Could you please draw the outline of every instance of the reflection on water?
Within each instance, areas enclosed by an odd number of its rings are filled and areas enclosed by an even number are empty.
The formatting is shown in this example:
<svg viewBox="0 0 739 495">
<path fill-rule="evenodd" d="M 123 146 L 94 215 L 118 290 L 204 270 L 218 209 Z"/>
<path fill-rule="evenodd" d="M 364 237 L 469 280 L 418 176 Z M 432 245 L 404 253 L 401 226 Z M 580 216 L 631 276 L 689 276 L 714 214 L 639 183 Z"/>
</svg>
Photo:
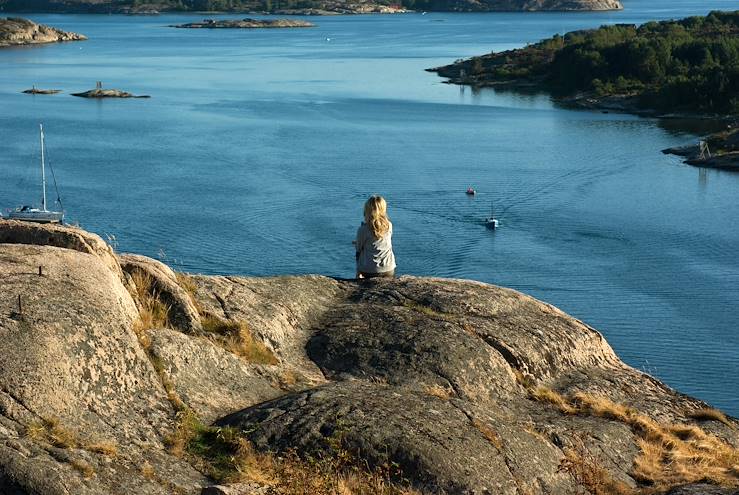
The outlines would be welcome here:
<svg viewBox="0 0 739 495">
<path fill-rule="evenodd" d="M 693 168 L 659 150 L 694 140 L 699 129 L 668 121 L 557 108 L 546 95 L 459 88 L 423 71 L 458 58 L 516 46 L 559 32 L 613 22 L 632 22 L 702 13 L 729 2 L 626 0 L 627 10 L 615 13 L 362 16 L 319 18 L 311 31 L 194 31 L 170 29 L 163 26 L 199 18 L 187 15 L 153 17 L 33 15 L 33 19 L 89 35 L 89 42 L 0 51 L 0 203 L 10 206 L 36 197 L 36 125 L 44 121 L 48 146 L 69 216 L 95 232 L 115 235 L 120 249 L 162 258 L 185 271 L 238 274 L 317 273 L 344 277 L 353 275 L 352 241 L 365 199 L 371 192 L 386 195 L 395 228 L 394 240 L 400 273 L 470 278 L 517 288 L 554 304 L 601 330 L 624 361 L 737 415 L 739 404 L 734 378 L 739 372 L 739 345 L 734 307 L 739 294 L 739 224 L 735 210 L 739 175 Z M 74 91 L 88 89 L 98 80 L 120 89 L 154 96 L 151 100 L 90 101 L 67 96 L 29 97 L 18 92 L 34 83 Z M 502 227 L 490 232 L 482 223 L 493 203 Z M 470 184 L 479 192 L 473 199 L 463 193 Z"/>
<path fill-rule="evenodd" d="M 698 171 L 698 183 L 701 191 L 704 192 L 707 190 L 708 182 L 708 170 L 704 168 L 699 168 Z"/>
</svg>

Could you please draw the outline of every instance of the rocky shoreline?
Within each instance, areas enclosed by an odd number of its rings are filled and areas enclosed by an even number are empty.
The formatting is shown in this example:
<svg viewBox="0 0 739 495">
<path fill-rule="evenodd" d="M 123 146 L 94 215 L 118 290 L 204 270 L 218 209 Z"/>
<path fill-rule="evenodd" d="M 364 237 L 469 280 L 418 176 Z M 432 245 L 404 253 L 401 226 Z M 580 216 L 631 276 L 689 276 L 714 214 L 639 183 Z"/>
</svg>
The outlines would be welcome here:
<svg viewBox="0 0 739 495">
<path fill-rule="evenodd" d="M 58 42 L 87 40 L 86 36 L 77 33 L 67 32 L 48 26 L 37 24 L 29 20 L 21 18 L 10 18 L 0 19 L 0 48 L 4 47 L 37 44 L 41 44 Z"/>
<path fill-rule="evenodd" d="M 689 145 L 661 150 L 665 154 L 671 154 L 683 157 L 685 158 L 685 163 L 702 168 L 710 168 L 733 171 L 739 171 L 739 123 L 735 123 L 728 126 L 727 130 L 706 136 L 701 141 L 707 144 L 706 148 L 702 149 L 700 143 L 691 144 Z"/>
<path fill-rule="evenodd" d="M 0 220 L 0 443 L 0 491 L 26 495 L 135 493 L 144 495 L 228 493 L 236 494 L 359 493 L 398 494 L 506 494 L 653 493 L 732 493 L 739 485 L 739 422 L 621 362 L 599 332 L 553 307 L 512 290 L 472 281 L 403 276 L 394 280 L 339 280 L 316 275 L 267 277 L 206 276 L 176 273 L 158 261 L 136 255 L 117 254 L 97 236 L 77 228 Z"/>
<path fill-rule="evenodd" d="M 270 28 L 299 28 L 314 27 L 315 25 L 307 21 L 300 20 L 278 19 L 256 19 L 246 18 L 241 20 L 220 20 L 206 19 L 201 22 L 195 22 L 168 26 L 170 27 L 192 29 L 247 29 Z"/>
</svg>

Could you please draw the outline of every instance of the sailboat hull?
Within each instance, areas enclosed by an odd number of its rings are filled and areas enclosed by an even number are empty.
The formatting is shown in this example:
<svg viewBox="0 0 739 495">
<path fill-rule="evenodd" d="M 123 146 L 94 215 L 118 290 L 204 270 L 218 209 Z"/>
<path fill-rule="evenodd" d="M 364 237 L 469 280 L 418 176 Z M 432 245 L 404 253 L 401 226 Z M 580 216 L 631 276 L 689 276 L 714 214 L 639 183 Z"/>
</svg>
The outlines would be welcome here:
<svg viewBox="0 0 739 495">
<path fill-rule="evenodd" d="M 17 220 L 34 222 L 39 223 L 63 223 L 63 212 L 44 211 L 37 209 L 28 209 L 26 210 L 15 210 L 8 213 L 5 218 L 12 220 Z"/>
</svg>

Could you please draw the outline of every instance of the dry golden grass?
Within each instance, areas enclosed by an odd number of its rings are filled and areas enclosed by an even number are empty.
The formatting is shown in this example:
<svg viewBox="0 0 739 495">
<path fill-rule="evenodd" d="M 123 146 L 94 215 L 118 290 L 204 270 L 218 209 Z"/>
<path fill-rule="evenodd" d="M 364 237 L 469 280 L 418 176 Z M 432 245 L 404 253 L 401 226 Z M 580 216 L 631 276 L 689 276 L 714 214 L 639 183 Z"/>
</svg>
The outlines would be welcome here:
<svg viewBox="0 0 739 495">
<path fill-rule="evenodd" d="M 226 320 L 210 315 L 206 315 L 201 320 L 203 330 L 205 334 L 210 340 L 234 354 L 243 358 L 248 361 L 253 363 L 273 365 L 278 364 L 278 361 L 274 354 L 263 343 L 256 340 L 253 336 L 248 326 L 245 322 L 241 322 Z"/>
<path fill-rule="evenodd" d="M 701 408 L 688 413 L 687 416 L 690 418 L 701 421 L 715 421 L 720 422 L 730 427 L 735 428 L 735 427 L 728 419 L 724 413 L 715 409 L 709 408 Z"/>
<path fill-rule="evenodd" d="M 473 326 L 473 325 L 468 322 L 463 322 L 461 325 L 462 329 L 469 335 L 477 338 L 477 334 Z"/>
<path fill-rule="evenodd" d="M 565 456 L 560 463 L 560 471 L 569 473 L 577 484 L 586 488 L 591 495 L 631 495 L 635 492 L 629 486 L 622 482 L 613 479 L 609 471 L 602 467 L 601 463 L 589 452 L 582 445 L 578 445 L 578 447 L 565 449 L 564 452 Z"/>
<path fill-rule="evenodd" d="M 140 344 L 144 350 L 148 350 L 151 345 L 151 338 L 148 333 L 148 330 L 152 328 L 151 323 L 151 319 L 148 315 L 146 319 L 142 319 L 140 314 L 138 319 L 134 321 L 132 329 L 136 336 Z"/>
<path fill-rule="evenodd" d="M 191 276 L 185 273 L 179 272 L 175 273 L 178 284 L 187 292 L 192 296 L 196 294 L 197 290 L 197 284 Z"/>
<path fill-rule="evenodd" d="M 40 420 L 35 420 L 25 426 L 25 436 L 35 441 L 46 441 L 46 427 L 44 421 Z"/>
<path fill-rule="evenodd" d="M 69 449 L 70 448 L 79 448 L 80 442 L 77 432 L 63 426 L 58 418 L 44 418 L 31 422 L 26 428 L 26 436 L 36 441 L 42 441 L 59 448 Z"/>
<path fill-rule="evenodd" d="M 444 400 L 450 400 L 453 395 L 453 391 L 447 388 L 437 384 L 433 384 L 435 385 L 426 386 L 425 389 L 426 394 Z"/>
<path fill-rule="evenodd" d="M 220 483 L 255 482 L 269 486 L 272 493 L 287 495 L 418 495 L 413 489 L 391 482 L 390 469 L 367 470 L 366 465 L 345 451 L 335 452 L 331 456 L 303 459 L 292 451 L 279 455 L 257 452 L 237 429 L 209 427 L 200 423 L 195 415 L 183 414 L 179 421 L 180 430 L 176 436 L 176 448 L 181 450 L 200 471 Z"/>
<path fill-rule="evenodd" d="M 177 457 L 183 457 L 187 450 L 188 446 L 198 434 L 202 427 L 199 418 L 191 409 L 185 407 L 177 412 L 175 428 L 171 434 L 165 438 L 165 442 L 170 452 Z"/>
<path fill-rule="evenodd" d="M 83 475 L 84 478 L 87 479 L 91 478 L 95 473 L 94 468 L 87 461 L 80 459 L 71 459 L 69 462 L 72 467 Z"/>
<path fill-rule="evenodd" d="M 338 476 L 336 484 L 337 492 L 331 492 L 341 495 L 420 495 L 420 492 L 410 487 L 396 486 L 392 484 L 385 478 L 379 475 L 371 475 L 351 473 Z"/>
<path fill-rule="evenodd" d="M 298 382 L 298 376 L 294 370 L 286 368 L 284 368 L 279 371 L 277 376 L 278 384 L 279 388 L 283 390 L 293 390 Z"/>
<path fill-rule="evenodd" d="M 497 450 L 502 452 L 503 448 L 503 443 L 501 438 L 498 434 L 493 428 L 486 424 L 474 418 L 471 423 Z"/>
<path fill-rule="evenodd" d="M 536 381 L 531 375 L 527 374 L 522 371 L 518 369 L 513 370 L 516 382 L 528 390 L 534 389 L 536 385 Z"/>
<path fill-rule="evenodd" d="M 145 351 L 167 394 L 167 398 L 177 412 L 184 410 L 186 406 L 177 393 L 174 385 L 164 369 L 164 365 L 160 358 L 151 352 L 151 339 L 147 331 L 156 328 L 170 328 L 169 313 L 170 308 L 159 300 L 159 295 L 154 286 L 154 282 L 151 276 L 141 271 L 135 271 L 132 276 L 136 289 L 136 296 L 139 306 L 139 319 L 134 322 L 133 329 L 142 347 Z"/>
<path fill-rule="evenodd" d="M 612 402 L 606 397 L 577 392 L 569 399 L 570 407 L 573 407 L 576 413 L 601 417 L 627 423 L 641 415 L 633 408 Z M 645 428 L 651 428 L 653 423 L 656 428 L 658 425 L 652 421 L 649 425 L 645 423 L 641 426 Z M 641 419 L 649 419 L 644 415 Z"/>
<path fill-rule="evenodd" d="M 175 273 L 178 285 L 187 292 L 189 296 L 191 301 L 200 315 L 203 313 L 203 309 L 197 298 L 197 284 L 193 278 L 189 275 L 185 273 L 179 272 Z"/>
<path fill-rule="evenodd" d="M 26 436 L 35 441 L 47 443 L 56 447 L 66 449 L 81 449 L 111 457 L 117 456 L 117 447 L 115 443 L 111 441 L 96 439 L 82 439 L 78 432 L 63 425 L 58 418 L 53 417 L 51 418 L 43 418 L 32 422 L 26 426 Z"/>
<path fill-rule="evenodd" d="M 96 453 L 104 455 L 110 457 L 116 457 L 118 453 L 117 446 L 114 442 L 108 441 L 98 440 L 94 440 L 89 442 L 85 444 L 85 450 Z"/>
<path fill-rule="evenodd" d="M 136 290 L 134 295 L 139 305 L 139 321 L 134 325 L 139 327 L 138 335 L 142 331 L 154 328 L 170 328 L 169 314 L 170 308 L 160 300 L 158 291 L 156 290 L 153 278 L 142 271 L 137 270 L 132 275 L 132 279 L 134 283 Z"/>
<path fill-rule="evenodd" d="M 573 407 L 572 407 L 564 397 L 558 393 L 548 388 L 542 386 L 538 386 L 530 391 L 532 397 L 541 402 L 547 402 L 553 405 L 562 412 L 566 414 L 574 414 L 577 410 Z"/>
<path fill-rule="evenodd" d="M 567 398 L 549 389 L 538 387 L 531 395 L 538 400 L 550 403 L 564 413 L 600 417 L 621 422 L 629 426 L 636 435 L 640 452 L 633 462 L 632 477 L 649 487 L 647 491 L 665 490 L 681 484 L 703 482 L 729 487 L 739 487 L 739 451 L 728 443 L 694 425 L 678 424 L 661 424 L 633 408 L 616 403 L 605 397 L 579 393 Z"/>
<path fill-rule="evenodd" d="M 144 461 L 144 462 L 139 468 L 141 475 L 145 478 L 149 480 L 156 481 L 157 479 L 154 468 L 148 461 Z"/>
</svg>

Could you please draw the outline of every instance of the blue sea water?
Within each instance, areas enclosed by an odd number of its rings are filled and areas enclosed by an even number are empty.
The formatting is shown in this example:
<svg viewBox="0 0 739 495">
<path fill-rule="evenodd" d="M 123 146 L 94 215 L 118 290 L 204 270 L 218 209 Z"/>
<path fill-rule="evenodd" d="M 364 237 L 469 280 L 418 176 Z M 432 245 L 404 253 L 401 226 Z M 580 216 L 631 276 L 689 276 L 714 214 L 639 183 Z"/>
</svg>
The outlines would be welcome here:
<svg viewBox="0 0 739 495">
<path fill-rule="evenodd" d="M 739 298 L 739 174 L 693 168 L 659 150 L 697 139 L 686 125 L 628 115 L 561 109 L 546 96 L 453 87 L 425 69 L 470 56 L 524 45 L 558 33 L 610 23 L 638 23 L 736 8 L 735 0 L 626 0 L 623 12 L 446 14 L 318 17 L 315 28 L 284 30 L 179 30 L 166 25 L 202 19 L 196 15 L 129 16 L 29 15 L 35 21 L 86 34 L 90 41 L 0 50 L 0 207 L 14 206 L 38 198 L 38 122 L 45 124 L 48 150 L 69 219 L 112 239 L 120 250 L 157 257 L 184 271 L 254 275 L 317 273 L 348 278 L 354 274 L 353 239 L 367 195 L 378 192 L 388 198 L 399 273 L 474 279 L 515 288 L 551 303 L 601 330 L 622 359 L 676 388 L 739 416 L 737 306 Z M 99 79 L 107 86 L 153 96 L 147 100 L 84 100 L 67 94 L 92 88 Z M 501 216 L 501 228 L 493 233 L 481 225 L 493 205 Z M 30 96 L 19 93 L 32 85 L 66 91 L 56 96 Z M 468 185 L 479 191 L 474 199 L 463 194 Z"/>
</svg>

